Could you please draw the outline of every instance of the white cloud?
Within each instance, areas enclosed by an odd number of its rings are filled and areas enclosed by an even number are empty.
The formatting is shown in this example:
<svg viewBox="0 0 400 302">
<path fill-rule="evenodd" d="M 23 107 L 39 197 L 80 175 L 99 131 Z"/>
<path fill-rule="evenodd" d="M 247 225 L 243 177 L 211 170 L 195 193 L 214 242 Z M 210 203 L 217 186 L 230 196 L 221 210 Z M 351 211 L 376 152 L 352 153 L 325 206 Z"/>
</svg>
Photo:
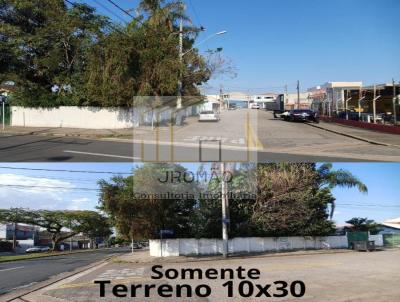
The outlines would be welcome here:
<svg viewBox="0 0 400 302">
<path fill-rule="evenodd" d="M 72 190 L 75 186 L 72 182 L 59 179 L 51 179 L 43 177 L 33 177 L 24 175 L 12 174 L 0 174 L 0 208 L 21 207 L 35 209 L 47 209 L 51 210 L 58 209 L 80 209 L 80 205 L 86 209 L 93 208 L 89 198 L 75 195 L 71 196 Z"/>
</svg>

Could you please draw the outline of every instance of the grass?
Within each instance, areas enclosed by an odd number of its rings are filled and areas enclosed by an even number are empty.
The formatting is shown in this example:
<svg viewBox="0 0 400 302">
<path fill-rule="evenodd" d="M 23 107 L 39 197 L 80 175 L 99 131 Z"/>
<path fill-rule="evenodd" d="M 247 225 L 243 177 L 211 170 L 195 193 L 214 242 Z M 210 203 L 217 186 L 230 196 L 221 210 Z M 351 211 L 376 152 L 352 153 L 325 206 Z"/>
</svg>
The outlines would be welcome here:
<svg viewBox="0 0 400 302">
<path fill-rule="evenodd" d="M 57 252 L 35 253 L 31 254 L 13 255 L 0 256 L 0 263 L 3 262 L 13 261 L 24 260 L 33 259 L 37 258 L 50 257 L 66 255 L 78 253 L 94 251 L 94 250 L 89 249 L 87 250 L 73 251 L 72 253 L 68 252 Z"/>
</svg>

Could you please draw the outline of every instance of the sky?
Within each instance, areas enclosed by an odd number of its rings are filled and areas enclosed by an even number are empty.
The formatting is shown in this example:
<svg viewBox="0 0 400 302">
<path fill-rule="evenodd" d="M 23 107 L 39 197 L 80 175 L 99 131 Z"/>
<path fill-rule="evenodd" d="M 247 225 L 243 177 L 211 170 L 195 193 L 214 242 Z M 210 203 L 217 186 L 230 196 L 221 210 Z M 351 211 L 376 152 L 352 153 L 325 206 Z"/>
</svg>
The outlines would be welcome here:
<svg viewBox="0 0 400 302">
<path fill-rule="evenodd" d="M 114 163 L 110 164 L 100 163 L 0 163 L 0 208 L 21 207 L 36 209 L 45 209 L 94 210 L 98 204 L 98 186 L 97 182 L 101 179 L 109 180 L 114 175 L 120 173 L 130 173 L 134 164 L 124 163 Z M 400 217 L 400 197 L 399 193 L 400 173 L 400 163 L 334 163 L 334 169 L 344 169 L 351 172 L 367 185 L 369 192 L 365 194 L 359 193 L 357 189 L 337 188 L 333 190 L 337 205 L 333 219 L 341 226 L 352 217 L 367 217 L 380 222 L 390 219 Z M 29 169 L 87 171 L 91 173 L 76 172 L 62 172 L 30 170 Z M 194 171 L 197 166 L 193 164 L 184 164 L 187 169 Z M 108 172 L 106 173 L 92 173 L 93 172 Z"/>
<path fill-rule="evenodd" d="M 288 85 L 289 91 L 294 91 L 298 79 L 302 90 L 331 81 L 361 81 L 367 84 L 391 82 L 392 78 L 400 81 L 400 36 L 397 31 L 400 26 L 400 0 L 339 0 L 331 1 L 309 0 L 254 0 L 248 1 L 214 0 L 186 0 L 187 14 L 192 18 L 193 25 L 203 25 L 207 30 L 198 38 L 198 42 L 213 34 L 226 29 L 228 34 L 216 37 L 198 46 L 201 52 L 223 46 L 223 55 L 232 61 L 237 71 L 237 78 L 222 77 L 211 80 L 203 90 L 207 93 L 215 92 L 222 86 L 225 91 L 240 91 L 256 93 L 269 92 L 283 92 L 283 85 Z M 97 8 L 99 13 L 106 15 L 119 22 L 127 21 L 131 18 L 104 0 L 79 0 Z M 139 0 L 113 0 L 124 9 L 136 8 Z"/>
</svg>

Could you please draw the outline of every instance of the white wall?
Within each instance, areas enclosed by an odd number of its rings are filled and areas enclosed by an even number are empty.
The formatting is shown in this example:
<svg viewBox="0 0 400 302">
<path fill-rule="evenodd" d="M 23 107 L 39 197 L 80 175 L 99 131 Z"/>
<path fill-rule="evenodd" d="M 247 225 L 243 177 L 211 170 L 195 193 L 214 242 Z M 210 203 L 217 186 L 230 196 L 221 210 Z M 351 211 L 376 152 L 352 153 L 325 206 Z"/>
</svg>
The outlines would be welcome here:
<svg viewBox="0 0 400 302">
<path fill-rule="evenodd" d="M 305 249 L 344 248 L 348 248 L 347 236 L 328 236 L 326 237 L 271 237 L 235 238 L 228 240 L 228 247 L 229 253 L 252 253 L 274 251 L 297 250 Z M 218 239 L 166 239 L 162 240 L 150 240 L 150 255 L 156 257 L 160 257 L 200 255 L 215 255 L 222 254 L 222 240 Z"/>
<path fill-rule="evenodd" d="M 369 240 L 371 241 L 375 241 L 375 246 L 382 246 L 384 245 L 383 240 L 383 235 L 381 234 L 377 234 L 379 235 L 369 235 Z"/>
<path fill-rule="evenodd" d="M 152 111 L 147 108 L 111 108 L 89 107 L 63 106 L 56 108 L 30 108 L 18 106 L 11 106 L 11 126 L 34 127 L 67 128 L 102 129 L 124 129 L 136 127 L 141 123 L 149 125 L 152 121 L 170 121 L 173 114 L 175 114 L 171 108 L 162 108 Z M 181 110 L 179 114 L 185 116 L 190 116 L 192 113 L 192 107 L 188 107 Z"/>
<path fill-rule="evenodd" d="M 12 106 L 11 113 L 12 111 L 11 124 L 12 126 L 35 127 L 56 127 L 76 128 L 99 129 L 121 129 L 134 127 L 133 126 L 134 115 L 132 109 L 122 108 L 106 108 L 66 106 L 57 108 L 29 108 L 16 106 Z"/>
</svg>

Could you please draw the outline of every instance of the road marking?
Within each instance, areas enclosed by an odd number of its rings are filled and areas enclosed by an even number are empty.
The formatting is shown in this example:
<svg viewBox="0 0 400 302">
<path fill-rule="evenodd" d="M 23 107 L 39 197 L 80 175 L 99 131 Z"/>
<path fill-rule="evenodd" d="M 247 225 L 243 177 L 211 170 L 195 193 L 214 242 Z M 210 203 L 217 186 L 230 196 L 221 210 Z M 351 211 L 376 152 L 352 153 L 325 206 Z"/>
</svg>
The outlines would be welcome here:
<svg viewBox="0 0 400 302">
<path fill-rule="evenodd" d="M 17 267 L 5 269 L 0 270 L 0 272 L 14 270 L 24 268 L 24 266 L 20 266 L 22 267 Z"/>
<path fill-rule="evenodd" d="M 96 156 L 107 157 L 118 158 L 136 160 L 134 159 L 138 160 L 140 159 L 139 157 L 127 156 L 116 155 L 110 154 L 96 153 L 86 152 L 67 150 L 62 151 L 65 153 L 68 153 L 79 154 Z"/>
</svg>

